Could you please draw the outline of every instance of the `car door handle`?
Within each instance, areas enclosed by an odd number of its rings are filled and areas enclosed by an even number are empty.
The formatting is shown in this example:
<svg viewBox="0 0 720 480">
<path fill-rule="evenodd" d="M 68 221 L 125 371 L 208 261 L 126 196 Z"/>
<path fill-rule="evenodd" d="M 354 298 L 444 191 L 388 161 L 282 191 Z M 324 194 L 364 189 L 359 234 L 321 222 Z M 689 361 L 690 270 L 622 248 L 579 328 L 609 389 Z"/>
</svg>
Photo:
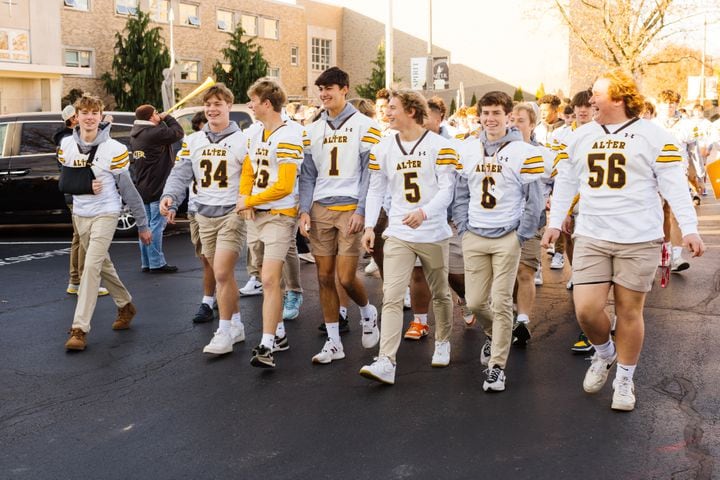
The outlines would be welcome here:
<svg viewBox="0 0 720 480">
<path fill-rule="evenodd" d="M 21 176 L 29 174 L 31 171 L 31 169 L 27 168 L 29 169 L 11 170 L 10 169 L 9 174 L 12 176 Z"/>
</svg>

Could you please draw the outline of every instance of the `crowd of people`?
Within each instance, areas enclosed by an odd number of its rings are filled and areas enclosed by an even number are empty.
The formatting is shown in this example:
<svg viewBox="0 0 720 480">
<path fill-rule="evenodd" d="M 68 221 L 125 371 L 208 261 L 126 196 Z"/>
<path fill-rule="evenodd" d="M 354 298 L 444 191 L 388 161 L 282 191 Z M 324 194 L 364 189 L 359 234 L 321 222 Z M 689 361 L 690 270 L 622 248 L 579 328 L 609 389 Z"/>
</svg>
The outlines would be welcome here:
<svg viewBox="0 0 720 480">
<path fill-rule="evenodd" d="M 177 122 L 148 105 L 138 107 L 132 135 L 133 167 L 126 148 L 109 137 L 110 123 L 102 122 L 103 102 L 85 95 L 74 106 L 77 125 L 70 124 L 57 152 L 61 166 L 93 169 L 92 192 L 73 195 L 73 223 L 84 258 L 83 270 L 70 280 L 79 298 L 66 349 L 84 350 L 101 279 L 119 309 L 113 329 L 128 329 L 137 310 L 109 259 L 108 250 L 122 201 L 137 218 L 143 272 L 174 273 L 162 254 L 162 231 L 188 195 L 191 239 L 203 267 L 202 302 L 193 322 L 213 322 L 218 309 L 218 327 L 203 352 L 216 355 L 232 353 L 234 344 L 246 340 L 238 296 L 262 294 L 262 335 L 249 360 L 255 367 L 275 368 L 277 354 L 290 348 L 285 322 L 298 316 L 303 300 L 298 256 L 309 247 L 316 269 L 325 342 L 311 362 L 325 365 L 346 357 L 341 334 L 347 331 L 350 300 L 358 306 L 364 349 L 379 349 L 375 360 L 358 371 L 363 377 L 394 385 L 400 341 L 434 336 L 433 368 L 450 365 L 454 306 L 460 307 L 466 328 L 478 322 L 486 335 L 479 361 L 485 366 L 484 391 L 505 391 L 510 346 L 524 347 L 531 338 L 536 285 L 542 285 L 542 252 L 551 252 L 550 268 L 561 269 L 570 262 L 575 310 L 581 333 L 572 351 L 594 352 L 582 386 L 589 393 L 599 392 L 616 364 L 612 409 L 634 410 L 634 372 L 643 345 L 643 304 L 655 281 L 662 250 L 671 252 L 667 269 L 678 273 L 690 267 L 682 252 L 700 257 L 705 247 L 698 234 L 693 198 L 704 195 L 704 163 L 720 155 L 720 140 L 709 122 L 681 118 L 677 93 L 661 91 L 657 105 L 647 104 L 632 78 L 618 69 L 601 74 L 590 90 L 577 92 L 567 103 L 550 94 L 535 103 L 515 102 L 504 91 L 487 92 L 474 107 L 480 121 L 457 129 L 448 122 L 444 100 L 411 91 L 379 91 L 375 99 L 347 99 L 351 83 L 346 72 L 332 66 L 315 80 L 323 107 L 313 112 L 286 111 L 287 97 L 278 81 L 261 77 L 247 91 L 256 122 L 243 132 L 229 116 L 235 95 L 221 83 L 203 93 L 203 109 L 193 120 L 193 130 L 173 159 L 172 144 L 184 136 Z M 357 267 L 363 254 L 370 255 L 384 286 L 381 312 L 371 303 Z M 248 284 L 238 290 L 234 270 L 243 249 L 247 249 Z M 412 320 L 404 332 L 403 308 L 412 308 Z M 614 314 L 607 314 L 608 295 L 614 296 Z M 431 305 L 434 319 L 433 332 L 427 318 Z"/>
</svg>

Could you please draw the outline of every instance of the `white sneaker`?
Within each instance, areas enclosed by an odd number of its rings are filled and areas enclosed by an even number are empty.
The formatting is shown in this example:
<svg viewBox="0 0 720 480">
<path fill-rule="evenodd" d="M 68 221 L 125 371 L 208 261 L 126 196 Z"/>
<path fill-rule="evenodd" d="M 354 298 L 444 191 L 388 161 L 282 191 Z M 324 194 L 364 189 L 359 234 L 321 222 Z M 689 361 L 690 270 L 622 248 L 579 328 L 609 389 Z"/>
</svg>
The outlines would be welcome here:
<svg viewBox="0 0 720 480">
<path fill-rule="evenodd" d="M 336 344 L 332 339 L 328 338 L 324 345 L 322 349 L 319 353 L 312 357 L 312 363 L 327 364 L 331 363 L 334 360 L 339 360 L 345 358 L 344 352 L 342 344 Z"/>
<path fill-rule="evenodd" d="M 544 281 L 543 279 L 542 268 L 538 268 L 540 269 L 537 269 L 534 277 L 534 285 L 539 286 L 543 285 Z"/>
<path fill-rule="evenodd" d="M 567 282 L 566 287 L 567 290 L 572 290 L 574 286 L 572 279 Z"/>
<path fill-rule="evenodd" d="M 671 272 L 678 272 L 682 271 L 687 270 L 690 266 L 689 262 L 682 257 L 681 254 L 676 255 L 673 253 L 671 260 Z"/>
<path fill-rule="evenodd" d="M 450 355 L 451 347 L 449 341 L 435 341 L 435 348 L 431 364 L 432 367 L 444 367 L 449 365 L 450 361 Z"/>
<path fill-rule="evenodd" d="M 306 253 L 298 254 L 298 258 L 304 262 L 313 264 L 316 263 L 315 256 L 311 253 L 310 252 Z"/>
<path fill-rule="evenodd" d="M 635 408 L 636 399 L 634 393 L 634 384 L 632 379 L 628 378 L 617 378 L 617 376 L 613 382 L 613 388 L 614 390 L 611 408 L 614 410 L 627 411 L 631 411 Z"/>
<path fill-rule="evenodd" d="M 215 333 L 209 344 L 204 347 L 203 353 L 208 353 L 220 355 L 221 354 L 231 353 L 233 350 L 233 339 L 230 333 L 224 332 L 223 333 L 219 328 Z"/>
<path fill-rule="evenodd" d="M 98 296 L 105 296 L 109 294 L 109 291 L 104 287 L 100 286 L 98 289 Z"/>
<path fill-rule="evenodd" d="M 617 354 L 614 354 L 612 358 L 608 360 L 602 359 L 596 351 L 591 359 L 591 364 L 586 373 L 583 383 L 584 390 L 588 393 L 596 393 L 603 387 L 606 382 L 610 369 L 615 363 Z"/>
<path fill-rule="evenodd" d="M 553 269 L 563 269 L 565 263 L 564 254 L 560 253 L 554 253 L 551 262 L 550 268 Z"/>
<path fill-rule="evenodd" d="M 362 338 L 362 346 L 367 349 L 373 348 L 379 343 L 380 333 L 377 324 L 377 318 L 378 316 L 376 307 L 371 304 L 370 307 L 372 311 L 370 318 L 362 318 L 361 323 L 363 335 Z"/>
<path fill-rule="evenodd" d="M 77 284 L 69 283 L 67 287 L 66 291 L 68 294 L 77 295 L 78 293 L 79 288 L 79 284 Z"/>
<path fill-rule="evenodd" d="M 389 384 L 395 384 L 395 375 L 396 367 L 387 356 L 381 356 L 376 358 L 372 364 L 364 366 L 360 369 L 359 374 L 364 377 L 384 383 Z"/>
<path fill-rule="evenodd" d="M 488 338 L 483 345 L 481 352 L 481 356 L 480 360 L 482 365 L 487 366 L 488 366 L 491 355 L 491 340 L 492 339 Z"/>
<path fill-rule="evenodd" d="M 486 370 L 487 377 L 483 384 L 483 390 L 487 392 L 492 391 L 497 392 L 505 390 L 505 385 L 506 377 L 502 368 L 496 365 L 493 366 L 493 367 Z"/>
<path fill-rule="evenodd" d="M 403 305 L 404 309 L 410 309 L 411 307 L 411 303 L 410 288 L 408 287 L 407 286 L 403 302 Z"/>
<path fill-rule="evenodd" d="M 232 339 L 232 344 L 241 342 L 245 340 L 245 333 L 243 324 L 237 325 L 231 324 L 230 329 L 230 335 Z"/>
<path fill-rule="evenodd" d="M 554 244 L 550 244 L 548 248 L 546 249 L 546 253 L 549 255 L 553 255 L 555 252 L 555 248 Z"/>
<path fill-rule="evenodd" d="M 245 296 L 250 296 L 259 295 L 263 294 L 263 289 L 262 284 L 255 276 L 251 276 L 246 284 L 241 288 L 239 290 L 240 293 Z"/>
<path fill-rule="evenodd" d="M 368 264 L 364 269 L 365 274 L 369 276 L 373 275 L 380 270 L 373 258 L 371 258 L 369 263 Z"/>
</svg>

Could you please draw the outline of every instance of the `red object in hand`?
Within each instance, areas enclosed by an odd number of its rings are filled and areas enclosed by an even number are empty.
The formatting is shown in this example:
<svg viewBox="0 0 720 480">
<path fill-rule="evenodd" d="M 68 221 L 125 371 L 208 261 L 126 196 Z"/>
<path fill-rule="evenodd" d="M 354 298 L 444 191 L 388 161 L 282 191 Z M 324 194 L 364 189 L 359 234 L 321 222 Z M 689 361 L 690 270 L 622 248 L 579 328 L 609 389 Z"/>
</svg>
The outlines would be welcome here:
<svg viewBox="0 0 720 480">
<path fill-rule="evenodd" d="M 671 261 L 670 259 L 671 251 L 667 243 L 663 243 L 661 251 L 661 287 L 666 288 L 669 282 L 670 278 L 670 265 Z"/>
</svg>

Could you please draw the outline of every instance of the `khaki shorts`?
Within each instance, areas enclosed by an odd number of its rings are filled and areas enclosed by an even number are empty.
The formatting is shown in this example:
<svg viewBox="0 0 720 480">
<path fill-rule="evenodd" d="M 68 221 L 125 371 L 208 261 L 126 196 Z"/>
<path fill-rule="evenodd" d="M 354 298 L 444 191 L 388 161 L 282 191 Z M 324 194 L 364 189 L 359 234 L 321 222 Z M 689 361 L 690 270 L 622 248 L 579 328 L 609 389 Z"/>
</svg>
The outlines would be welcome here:
<svg viewBox="0 0 720 480">
<path fill-rule="evenodd" d="M 662 240 L 630 244 L 617 243 L 574 235 L 575 245 L 572 268 L 572 280 L 575 285 L 603 283 L 611 282 L 634 291 L 643 292 L 649 292 L 652 288 L 658 264 Z"/>
<path fill-rule="evenodd" d="M 334 211 L 318 204 L 314 203 L 311 209 L 311 227 L 309 232 L 310 240 L 310 245 L 313 255 L 320 256 L 359 256 L 361 252 L 361 245 L 362 231 L 351 235 L 346 234 L 347 226 L 354 211 Z"/>
<path fill-rule="evenodd" d="M 199 229 L 199 225 L 196 218 L 194 213 L 188 213 L 187 218 L 188 216 L 190 231 L 190 238 L 195 250 L 195 257 L 202 257 L 202 244 L 200 240 Z"/>
<path fill-rule="evenodd" d="M 255 220 L 248 223 L 248 245 L 253 251 L 257 258 L 258 268 L 262 265 L 263 259 L 269 259 L 278 260 L 284 262 L 287 256 L 289 250 L 296 240 L 297 222 L 297 218 L 279 214 L 272 214 L 269 212 L 260 212 L 255 210 Z"/>
<path fill-rule="evenodd" d="M 207 258 L 212 258 L 217 250 L 225 250 L 240 253 L 246 237 L 246 228 L 245 221 L 238 215 L 233 212 L 231 212 L 224 216 L 211 218 L 198 214 L 195 215 L 199 228 L 199 236 L 202 247 L 202 254 Z"/>
<path fill-rule="evenodd" d="M 532 269 L 537 270 L 541 264 L 541 233 L 539 230 L 534 237 L 529 239 L 522 244 L 521 252 L 520 263 L 529 267 Z"/>
</svg>

